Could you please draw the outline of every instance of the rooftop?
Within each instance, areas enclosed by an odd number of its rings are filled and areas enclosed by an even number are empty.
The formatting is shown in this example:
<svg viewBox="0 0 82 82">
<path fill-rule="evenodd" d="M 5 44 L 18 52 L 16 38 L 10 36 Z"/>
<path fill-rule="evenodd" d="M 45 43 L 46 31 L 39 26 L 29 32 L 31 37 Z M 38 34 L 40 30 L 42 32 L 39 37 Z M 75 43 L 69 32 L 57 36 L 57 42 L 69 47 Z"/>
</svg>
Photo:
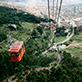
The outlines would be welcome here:
<svg viewBox="0 0 82 82">
<path fill-rule="evenodd" d="M 23 42 L 21 41 L 16 41 L 10 48 L 8 52 L 10 53 L 15 52 L 17 53 L 17 51 L 18 53 L 21 48 L 23 44 Z"/>
</svg>

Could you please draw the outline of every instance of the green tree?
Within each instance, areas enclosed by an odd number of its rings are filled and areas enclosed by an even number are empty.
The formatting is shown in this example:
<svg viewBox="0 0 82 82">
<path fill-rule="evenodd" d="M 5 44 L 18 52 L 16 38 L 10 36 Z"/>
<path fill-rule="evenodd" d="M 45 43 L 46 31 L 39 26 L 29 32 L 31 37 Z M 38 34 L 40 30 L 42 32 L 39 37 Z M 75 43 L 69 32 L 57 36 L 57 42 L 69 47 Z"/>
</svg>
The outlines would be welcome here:
<svg viewBox="0 0 82 82">
<path fill-rule="evenodd" d="M 43 32 L 43 28 L 39 26 L 38 25 L 37 29 L 40 34 L 41 36 Z"/>
</svg>

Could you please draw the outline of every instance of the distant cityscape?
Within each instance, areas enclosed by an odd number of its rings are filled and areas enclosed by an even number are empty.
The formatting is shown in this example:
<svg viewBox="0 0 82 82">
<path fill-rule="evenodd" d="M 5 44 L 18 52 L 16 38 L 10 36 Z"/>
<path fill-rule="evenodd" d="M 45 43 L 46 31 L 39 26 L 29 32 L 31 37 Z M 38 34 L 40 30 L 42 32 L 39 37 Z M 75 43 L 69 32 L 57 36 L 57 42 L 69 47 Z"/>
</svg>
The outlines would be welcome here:
<svg viewBox="0 0 82 82">
<path fill-rule="evenodd" d="M 61 25 L 65 25 L 64 26 L 70 23 L 67 22 L 71 22 L 73 26 L 74 24 L 74 26 L 81 25 L 82 27 L 82 4 L 81 3 L 79 4 L 74 4 L 76 5 L 72 4 L 66 6 L 66 5 L 61 6 L 63 7 L 62 8 L 59 21 L 59 26 Z M 15 9 L 20 10 L 31 13 L 35 15 L 43 18 L 47 18 L 48 16 L 47 4 L 43 3 L 39 3 L 35 5 L 36 4 L 32 5 L 27 3 L 23 3 L 19 2 L 20 3 L 16 2 L 2 2 L 1 0 L 0 5 L 1 6 L 6 6 L 10 8 L 14 8 L 12 9 L 17 8 Z M 53 12 L 52 9 L 52 4 L 50 7 L 50 11 L 51 13 L 50 17 L 53 18 L 52 13 Z M 56 11 L 56 7 L 54 7 L 54 11 Z M 70 7 L 72 8 L 69 8 Z"/>
</svg>

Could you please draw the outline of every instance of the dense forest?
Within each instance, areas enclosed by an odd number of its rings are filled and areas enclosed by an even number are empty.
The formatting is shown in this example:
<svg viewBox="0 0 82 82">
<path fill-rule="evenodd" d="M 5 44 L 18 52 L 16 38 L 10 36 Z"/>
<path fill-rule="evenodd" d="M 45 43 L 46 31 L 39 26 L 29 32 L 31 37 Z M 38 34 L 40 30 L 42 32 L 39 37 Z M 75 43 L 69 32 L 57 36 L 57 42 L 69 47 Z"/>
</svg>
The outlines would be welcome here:
<svg viewBox="0 0 82 82">
<path fill-rule="evenodd" d="M 39 56 L 39 57 L 35 55 L 33 55 L 36 50 L 37 52 L 42 49 L 46 48 L 50 39 L 50 36 L 49 29 L 44 30 L 44 25 L 39 26 L 35 28 L 33 28 L 33 31 L 31 31 L 27 29 L 22 27 L 21 23 L 24 22 L 30 22 L 34 23 L 34 25 L 41 22 L 42 21 L 44 22 L 45 21 L 46 23 L 47 19 L 42 19 L 44 18 L 37 17 L 31 14 L 27 13 L 27 15 L 23 14 L 26 12 L 20 11 L 15 10 L 17 9 L 13 9 L 5 7 L 0 6 L 1 10 L 0 8 L 0 30 L 1 28 L 0 33 L 0 42 L 4 41 L 5 39 L 5 42 L 4 43 L 0 45 L 0 57 L 1 61 L 0 64 L 1 68 L 0 73 L 1 73 L 0 77 L 0 81 L 4 80 L 5 78 L 14 74 L 21 73 L 26 70 L 27 70 L 31 67 L 37 67 L 48 66 L 50 62 L 52 62 L 54 60 L 53 56 L 49 57 L 45 56 Z M 5 47 L 7 43 L 6 30 L 6 26 L 8 23 L 11 24 L 13 23 L 17 25 L 17 30 L 18 34 L 16 35 L 13 34 L 12 36 L 17 39 L 20 40 L 22 40 L 18 37 L 22 34 L 26 34 L 24 35 L 27 36 L 29 35 L 30 37 L 29 41 L 27 37 L 24 43 L 26 44 L 24 44 L 25 46 L 25 53 L 23 57 L 22 61 L 21 61 L 17 63 L 11 62 L 9 56 L 8 51 L 9 50 L 5 48 Z M 39 51 L 38 55 L 40 53 Z M 39 40 L 34 40 L 37 39 Z M 11 31 L 12 33 L 12 30 Z"/>
<path fill-rule="evenodd" d="M 29 82 L 82 82 L 82 60 L 77 57 L 71 57 L 71 54 L 64 51 L 60 51 L 62 52 L 60 54 L 62 59 L 60 65 L 56 68 L 55 69 L 55 65 L 49 70 L 45 70 L 45 69 L 40 71 L 36 71 L 35 68 L 44 67 L 48 67 L 50 63 L 54 61 L 55 59 L 54 57 L 55 53 L 49 57 L 50 56 L 44 55 L 45 56 L 39 54 L 42 53 L 39 51 L 46 48 L 48 44 L 52 34 L 51 35 L 50 31 L 48 27 L 45 31 L 45 27 L 44 25 L 38 26 L 31 31 L 30 31 L 27 29 L 22 27 L 21 24 L 23 22 L 39 23 L 42 22 L 49 22 L 47 21 L 49 20 L 38 17 L 29 13 L 25 14 L 25 12 L 14 9 L 9 8 L 0 6 L 0 29 L 1 27 L 0 34 L 0 42 L 2 42 L 4 40 L 6 40 L 6 29 L 2 29 L 5 28 L 4 24 L 12 23 L 16 24 L 18 29 L 17 32 L 18 32 L 17 36 L 13 35 L 16 39 L 21 40 L 19 37 L 20 34 L 22 37 L 22 33 L 23 34 L 27 36 L 29 35 L 30 36 L 29 40 L 27 37 L 25 41 L 24 40 L 25 48 L 25 53 L 21 61 L 19 62 L 11 62 L 10 59 L 8 51 L 9 50 L 4 48 L 0 46 L 0 78 L 0 82 L 10 76 L 15 75 L 14 79 L 18 78 L 19 81 L 24 82 L 24 76 L 26 76 L 26 81 Z M 63 34 L 64 30 L 65 30 L 64 28 L 60 28 L 59 30 L 58 28 L 56 33 L 58 36 L 60 35 L 64 36 L 67 34 Z M 2 45 L 3 47 L 6 43 L 7 45 L 7 41 L 5 41 L 3 46 L 3 44 Z M 30 71 L 31 69 L 31 73 L 28 74 L 28 70 Z M 60 34 L 57 34 L 60 30 L 61 30 Z M 35 54 L 36 50 L 39 53 Z M 23 73 L 24 71 L 24 75 Z"/>
<path fill-rule="evenodd" d="M 45 69 L 38 72 L 37 71 L 33 69 L 29 75 L 27 77 L 27 82 L 82 82 L 82 60 L 78 59 L 80 58 L 75 57 L 71 57 L 71 54 L 70 53 L 66 53 L 64 50 L 63 55 L 63 57 L 61 61 L 61 63 L 59 67 L 55 68 L 55 66 L 53 67 L 49 70 L 45 70 Z"/>
</svg>

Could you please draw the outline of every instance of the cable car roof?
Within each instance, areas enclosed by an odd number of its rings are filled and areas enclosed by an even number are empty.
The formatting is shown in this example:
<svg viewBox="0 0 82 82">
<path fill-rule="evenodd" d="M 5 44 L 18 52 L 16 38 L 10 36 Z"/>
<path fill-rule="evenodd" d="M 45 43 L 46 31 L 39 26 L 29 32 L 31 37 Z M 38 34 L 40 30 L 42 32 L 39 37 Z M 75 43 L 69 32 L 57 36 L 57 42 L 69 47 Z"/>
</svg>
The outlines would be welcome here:
<svg viewBox="0 0 82 82">
<path fill-rule="evenodd" d="M 13 27 L 11 28 L 16 29 L 16 25 L 14 24 L 8 24 L 8 27 L 10 28 Z"/>
<path fill-rule="evenodd" d="M 21 48 L 23 44 L 23 41 L 16 41 L 10 48 L 8 51 L 10 53 L 18 53 Z"/>
</svg>

